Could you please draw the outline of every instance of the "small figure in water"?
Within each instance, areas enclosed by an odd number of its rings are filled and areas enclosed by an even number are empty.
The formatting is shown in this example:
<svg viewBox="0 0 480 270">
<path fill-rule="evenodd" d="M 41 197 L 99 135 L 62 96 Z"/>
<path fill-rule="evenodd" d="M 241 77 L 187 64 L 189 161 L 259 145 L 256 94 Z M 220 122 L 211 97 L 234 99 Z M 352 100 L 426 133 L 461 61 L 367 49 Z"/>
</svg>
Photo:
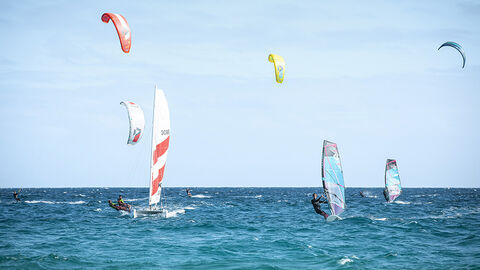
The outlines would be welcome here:
<svg viewBox="0 0 480 270">
<path fill-rule="evenodd" d="M 366 193 L 365 195 L 364 191 L 360 191 L 360 195 L 363 197 L 366 197 Z"/>
<path fill-rule="evenodd" d="M 319 198 L 317 200 L 317 194 L 315 193 L 313 193 L 313 198 L 311 201 L 312 204 L 314 208 L 315 212 L 321 215 L 326 219 L 328 218 L 328 214 L 321 210 L 321 204 L 323 203 L 327 203 L 327 201 L 324 197 L 323 195 Z"/>
<path fill-rule="evenodd" d="M 191 191 L 188 187 L 186 190 L 188 197 L 192 197 L 192 195 L 190 191 Z"/>
<path fill-rule="evenodd" d="M 14 191 L 13 194 L 14 198 L 16 201 L 20 201 L 20 198 L 18 197 L 20 190 L 18 192 Z"/>
</svg>

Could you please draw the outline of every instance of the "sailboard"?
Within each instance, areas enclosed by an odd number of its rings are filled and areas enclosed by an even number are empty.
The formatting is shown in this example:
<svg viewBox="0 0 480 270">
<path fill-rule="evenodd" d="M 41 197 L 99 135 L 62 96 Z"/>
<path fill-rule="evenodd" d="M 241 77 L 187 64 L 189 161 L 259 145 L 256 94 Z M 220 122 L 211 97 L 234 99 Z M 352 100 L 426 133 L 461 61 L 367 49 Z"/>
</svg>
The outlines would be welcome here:
<svg viewBox="0 0 480 270">
<path fill-rule="evenodd" d="M 343 171 L 341 164 L 339 152 L 336 143 L 324 140 L 323 146 L 322 163 L 322 179 L 324 192 L 327 199 L 331 214 L 326 220 L 331 221 L 341 219 L 339 216 L 346 209 L 345 198 L 345 189 Z"/>
<path fill-rule="evenodd" d="M 134 218 L 140 215 L 163 214 L 168 213 L 161 201 L 161 194 L 167 156 L 169 146 L 170 132 L 170 118 L 168 104 L 164 92 L 155 86 L 153 113 L 152 141 L 151 150 L 150 173 L 149 188 L 149 208 L 140 210 L 134 209 Z M 160 201 L 160 207 L 157 205 Z"/>
<path fill-rule="evenodd" d="M 401 185 L 398 168 L 396 161 L 397 160 L 391 159 L 387 159 L 386 163 L 385 172 L 385 185 L 384 196 L 387 202 L 392 202 L 399 196 L 400 196 L 402 190 Z"/>
</svg>

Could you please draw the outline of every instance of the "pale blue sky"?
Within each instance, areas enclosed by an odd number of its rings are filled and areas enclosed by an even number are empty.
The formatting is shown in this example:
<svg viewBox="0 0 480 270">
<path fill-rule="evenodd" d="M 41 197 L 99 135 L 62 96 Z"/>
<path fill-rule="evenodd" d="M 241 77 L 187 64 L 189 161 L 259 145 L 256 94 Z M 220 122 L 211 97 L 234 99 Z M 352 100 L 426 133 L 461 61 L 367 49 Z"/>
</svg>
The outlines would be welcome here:
<svg viewBox="0 0 480 270">
<path fill-rule="evenodd" d="M 171 141 L 165 176 L 165 186 L 321 186 L 320 163 L 322 141 L 326 139 L 338 143 L 347 186 L 382 186 L 386 158 L 397 158 L 403 185 L 407 187 L 428 187 L 435 186 L 480 187 L 480 171 L 477 156 L 480 149 L 480 106 L 480 2 L 474 1 L 294 1 L 0 1 L 1 52 L 0 61 L 0 107 L 2 130 L 0 137 L 0 187 L 148 186 L 150 137 L 146 137 L 135 147 L 126 145 L 128 124 L 125 109 L 118 104 L 123 100 L 134 101 L 144 109 L 148 135 L 151 131 L 152 98 L 155 83 L 165 91 L 171 112 Z M 123 54 L 113 25 L 100 22 L 102 12 L 120 13 L 127 19 L 132 31 L 132 48 L 129 54 Z M 267 59 L 269 53 L 281 54 L 286 61 L 285 82 L 280 85 L 275 83 L 273 67 Z M 463 44 L 467 57 L 466 68 L 461 70 L 461 56 L 452 48 L 436 49 L 448 40 Z"/>
</svg>

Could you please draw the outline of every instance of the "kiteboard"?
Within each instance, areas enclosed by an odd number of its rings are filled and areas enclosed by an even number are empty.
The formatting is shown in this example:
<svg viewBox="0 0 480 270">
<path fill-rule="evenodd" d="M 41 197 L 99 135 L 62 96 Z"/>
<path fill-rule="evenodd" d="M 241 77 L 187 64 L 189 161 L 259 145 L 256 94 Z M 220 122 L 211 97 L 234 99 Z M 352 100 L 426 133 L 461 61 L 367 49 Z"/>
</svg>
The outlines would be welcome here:
<svg viewBox="0 0 480 270">
<path fill-rule="evenodd" d="M 342 220 L 342 218 L 336 215 L 331 215 L 327 217 L 326 221 L 329 222 L 335 221 L 338 220 Z"/>
</svg>

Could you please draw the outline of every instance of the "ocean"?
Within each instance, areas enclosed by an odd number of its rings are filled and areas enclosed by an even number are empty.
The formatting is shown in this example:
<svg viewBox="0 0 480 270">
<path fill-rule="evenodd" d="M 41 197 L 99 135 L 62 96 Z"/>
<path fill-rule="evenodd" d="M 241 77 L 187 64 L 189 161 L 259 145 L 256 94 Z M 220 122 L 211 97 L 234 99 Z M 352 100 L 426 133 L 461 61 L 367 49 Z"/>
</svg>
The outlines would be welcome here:
<svg viewBox="0 0 480 270">
<path fill-rule="evenodd" d="M 405 188 L 402 195 L 393 203 L 387 204 L 383 197 L 381 188 L 346 188 L 347 210 L 342 214 L 343 220 L 326 223 L 322 216 L 315 213 L 310 202 L 312 193 L 322 191 L 318 188 L 192 188 L 193 198 L 187 198 L 184 188 L 165 188 L 168 216 L 138 217 L 114 210 L 108 206 L 107 199 L 115 200 L 120 193 L 128 203 L 139 208 L 148 204 L 148 188 L 39 188 L 21 190 L 21 202 L 15 202 L 12 195 L 13 189 L 0 189 L 0 269 L 388 269 L 480 269 L 480 189 Z M 367 197 L 360 197 L 359 191 L 366 191 Z"/>
</svg>

